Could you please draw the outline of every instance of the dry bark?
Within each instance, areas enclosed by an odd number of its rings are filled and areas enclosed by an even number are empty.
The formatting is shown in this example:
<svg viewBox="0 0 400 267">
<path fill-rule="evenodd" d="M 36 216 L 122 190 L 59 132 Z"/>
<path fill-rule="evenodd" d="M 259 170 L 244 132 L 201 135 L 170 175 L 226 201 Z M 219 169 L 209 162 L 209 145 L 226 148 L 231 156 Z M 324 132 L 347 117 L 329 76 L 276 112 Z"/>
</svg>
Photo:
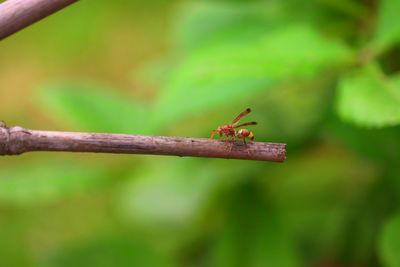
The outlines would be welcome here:
<svg viewBox="0 0 400 267">
<path fill-rule="evenodd" d="M 69 5 L 78 1 L 79 0 L 9 0 L 0 4 L 0 40 L 1 40 L 18 31 L 48 16 Z"/>
<path fill-rule="evenodd" d="M 286 144 L 259 142 L 249 142 L 246 147 L 242 142 L 225 142 L 221 140 L 215 140 L 203 138 L 195 138 L 151 136 L 99 133 L 69 132 L 30 130 L 18 126 L 9 128 L 4 123 L 0 123 L 0 155 L 18 155 L 26 152 L 37 151 L 56 151 L 79 152 L 110 153 L 139 154 L 166 155 L 202 157 L 267 161 L 282 162 L 286 159 Z"/>
</svg>

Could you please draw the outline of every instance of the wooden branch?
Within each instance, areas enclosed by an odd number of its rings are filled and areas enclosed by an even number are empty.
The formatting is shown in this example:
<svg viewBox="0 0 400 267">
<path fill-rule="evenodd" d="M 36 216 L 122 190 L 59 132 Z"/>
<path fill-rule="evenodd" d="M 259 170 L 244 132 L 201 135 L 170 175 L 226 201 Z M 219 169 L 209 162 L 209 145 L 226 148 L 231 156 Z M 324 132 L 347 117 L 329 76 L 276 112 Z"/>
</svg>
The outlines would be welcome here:
<svg viewBox="0 0 400 267">
<path fill-rule="evenodd" d="M 0 40 L 5 38 L 10 35 L 40 20 L 73 3 L 77 2 L 79 0 L 8 0 L 0 4 Z"/>
<path fill-rule="evenodd" d="M 30 130 L 18 126 L 9 128 L 3 123 L 0 122 L 0 155 L 18 155 L 26 152 L 35 151 L 58 151 L 81 152 L 110 153 L 141 154 L 187 156 L 217 158 L 255 160 L 283 162 L 286 157 L 286 144 L 269 143 L 261 142 L 250 142 L 246 147 L 241 141 L 231 143 L 220 140 L 214 140 L 203 138 L 193 138 L 149 136 L 118 134 L 94 133 L 65 132 Z"/>
</svg>

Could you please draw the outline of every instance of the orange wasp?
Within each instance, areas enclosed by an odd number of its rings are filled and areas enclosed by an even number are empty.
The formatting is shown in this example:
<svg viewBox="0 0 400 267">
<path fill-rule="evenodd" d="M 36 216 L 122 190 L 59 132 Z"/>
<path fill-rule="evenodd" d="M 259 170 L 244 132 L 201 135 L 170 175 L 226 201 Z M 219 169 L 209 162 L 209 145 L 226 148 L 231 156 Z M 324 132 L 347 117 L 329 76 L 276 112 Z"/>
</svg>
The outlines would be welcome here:
<svg viewBox="0 0 400 267">
<path fill-rule="evenodd" d="M 240 113 L 231 123 L 226 125 L 220 126 L 215 130 L 213 130 L 210 138 L 213 139 L 215 134 L 219 134 L 221 137 L 223 136 L 225 140 L 231 140 L 233 141 L 237 139 L 235 138 L 243 139 L 244 144 L 247 145 L 246 141 L 246 137 L 247 138 L 253 141 L 254 139 L 254 134 L 250 131 L 247 129 L 242 129 L 236 130 L 236 128 L 249 125 L 255 125 L 258 123 L 254 122 L 249 122 L 236 125 L 236 123 L 238 123 L 240 119 L 251 112 L 251 108 L 247 108 L 247 109 Z"/>
</svg>

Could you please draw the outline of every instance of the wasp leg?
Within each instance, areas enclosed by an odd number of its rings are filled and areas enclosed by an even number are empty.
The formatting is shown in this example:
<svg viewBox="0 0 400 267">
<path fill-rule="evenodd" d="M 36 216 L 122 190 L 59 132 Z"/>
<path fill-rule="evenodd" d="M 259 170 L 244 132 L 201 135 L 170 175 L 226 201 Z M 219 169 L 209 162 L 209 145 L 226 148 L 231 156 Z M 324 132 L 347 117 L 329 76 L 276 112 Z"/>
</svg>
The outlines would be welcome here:
<svg viewBox="0 0 400 267">
<path fill-rule="evenodd" d="M 228 135 L 225 135 L 224 137 L 224 141 L 230 143 L 232 140 L 232 136 Z"/>
<path fill-rule="evenodd" d="M 250 153 L 249 147 L 246 141 L 246 139 L 244 136 L 243 141 L 243 142 L 247 151 L 248 155 L 251 156 L 251 151 Z"/>
<path fill-rule="evenodd" d="M 215 130 L 213 130 L 211 134 L 210 139 L 214 139 L 214 135 L 219 132 Z"/>
<path fill-rule="evenodd" d="M 232 137 L 230 136 L 224 136 L 223 142 L 224 141 L 227 145 L 227 149 L 230 154 L 231 151 L 233 146 L 232 141 Z"/>
<path fill-rule="evenodd" d="M 235 144 L 235 139 L 237 139 L 233 136 L 231 136 L 229 142 L 230 140 L 229 154 L 231 152 Z"/>
</svg>

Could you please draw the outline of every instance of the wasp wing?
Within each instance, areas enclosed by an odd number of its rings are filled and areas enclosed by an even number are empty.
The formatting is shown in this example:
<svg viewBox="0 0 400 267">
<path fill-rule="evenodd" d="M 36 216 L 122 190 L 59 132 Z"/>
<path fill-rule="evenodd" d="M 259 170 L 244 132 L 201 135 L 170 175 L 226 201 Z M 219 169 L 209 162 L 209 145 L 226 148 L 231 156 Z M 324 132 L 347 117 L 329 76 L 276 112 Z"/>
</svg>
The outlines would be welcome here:
<svg viewBox="0 0 400 267">
<path fill-rule="evenodd" d="M 232 128 L 236 128 L 249 125 L 257 125 L 257 122 L 247 122 L 242 124 L 236 125 Z"/>
<path fill-rule="evenodd" d="M 248 108 L 247 109 L 240 113 L 231 123 L 231 124 L 235 124 L 236 123 L 243 117 L 251 112 L 251 110 L 252 109 Z"/>
</svg>

